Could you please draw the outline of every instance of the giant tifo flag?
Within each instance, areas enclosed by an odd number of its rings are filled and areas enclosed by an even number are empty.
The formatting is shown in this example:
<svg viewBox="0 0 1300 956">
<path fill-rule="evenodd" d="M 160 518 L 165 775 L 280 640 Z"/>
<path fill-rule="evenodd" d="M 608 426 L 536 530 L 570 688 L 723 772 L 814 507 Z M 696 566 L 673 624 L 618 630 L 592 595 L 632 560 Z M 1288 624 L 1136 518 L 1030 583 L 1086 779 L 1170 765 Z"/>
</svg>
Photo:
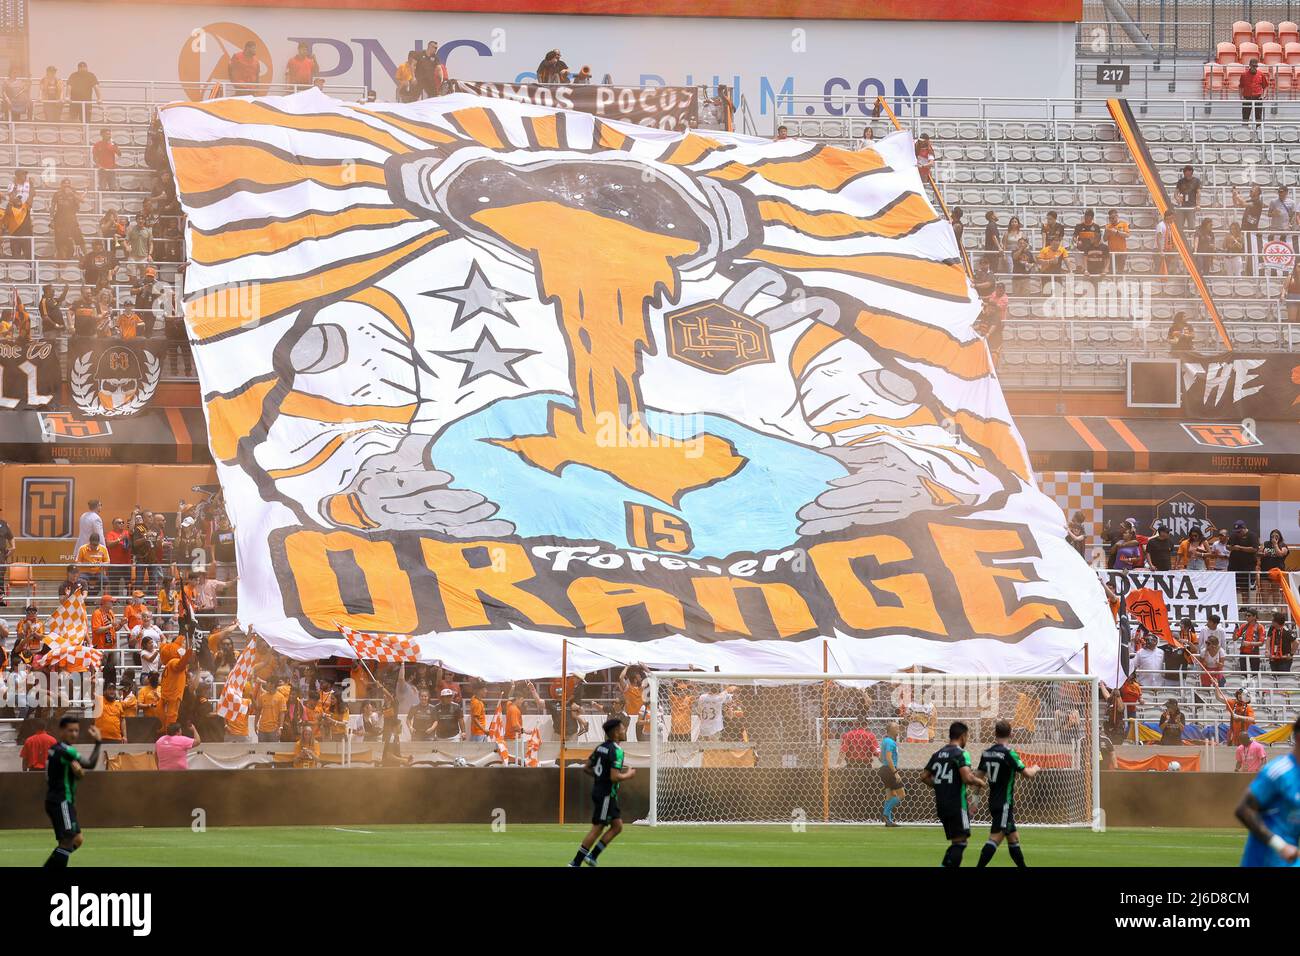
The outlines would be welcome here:
<svg viewBox="0 0 1300 956">
<path fill-rule="evenodd" d="M 421 659 L 494 680 L 558 673 L 562 636 L 575 671 L 609 666 L 615 660 L 757 672 L 822 670 L 824 642 L 834 671 L 888 672 L 918 664 L 951 672 L 1080 672 L 1090 643 L 1093 673 L 1112 673 L 1117 634 L 1095 574 L 1065 542 L 1061 510 L 1038 492 L 982 340 L 971 329 L 979 310 L 950 228 L 925 199 L 908 134 L 890 136 L 861 151 L 724 134 L 677 133 L 608 123 L 589 115 L 461 94 L 405 105 L 349 105 L 312 90 L 289 98 L 231 99 L 166 107 L 162 117 L 189 226 L 186 301 L 213 451 L 239 540 L 241 621 L 291 658 L 353 654 L 337 627 L 415 639 Z"/>
</svg>

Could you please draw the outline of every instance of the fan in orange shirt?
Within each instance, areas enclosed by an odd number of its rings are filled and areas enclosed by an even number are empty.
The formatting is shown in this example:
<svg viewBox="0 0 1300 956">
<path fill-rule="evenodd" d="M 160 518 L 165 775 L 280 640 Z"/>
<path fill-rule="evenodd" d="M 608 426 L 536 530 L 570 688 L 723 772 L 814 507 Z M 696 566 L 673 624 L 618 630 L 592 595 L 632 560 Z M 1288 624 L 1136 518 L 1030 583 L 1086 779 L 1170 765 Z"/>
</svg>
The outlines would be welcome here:
<svg viewBox="0 0 1300 956">
<path fill-rule="evenodd" d="M 112 608 L 114 597 L 106 594 L 101 597 L 100 607 L 95 610 L 91 616 L 92 646 L 101 650 L 114 648 L 117 644 L 117 638 L 118 624 Z"/>
<path fill-rule="evenodd" d="M 278 741 L 287 701 L 286 696 L 269 684 L 257 695 L 256 702 L 257 719 L 256 725 L 259 742 Z"/>
<path fill-rule="evenodd" d="M 618 680 L 618 685 L 624 701 L 624 711 L 627 716 L 626 721 L 630 727 L 635 723 L 644 703 L 644 697 L 643 686 L 647 676 L 646 668 L 641 664 L 634 664 L 625 667 L 620 674 Z"/>
<path fill-rule="evenodd" d="M 139 709 L 142 716 L 155 717 L 162 725 L 163 709 L 162 699 L 159 687 L 159 676 L 156 672 L 148 675 L 148 682 L 140 687 L 136 696 Z"/>
<path fill-rule="evenodd" d="M 138 701 L 136 695 L 136 678 L 134 672 L 126 674 L 122 690 L 120 695 L 124 717 L 131 718 L 138 716 Z"/>
<path fill-rule="evenodd" d="M 294 767 L 313 767 L 319 765 L 320 751 L 320 745 L 316 740 L 315 731 L 312 725 L 304 722 L 299 740 L 295 743 L 292 763 Z"/>
<path fill-rule="evenodd" d="M 99 702 L 100 712 L 94 723 L 99 730 L 104 743 L 127 743 L 126 736 L 123 705 L 118 698 L 118 688 L 110 683 L 104 689 L 104 693 Z"/>
<path fill-rule="evenodd" d="M 512 683 L 511 692 L 506 702 L 504 740 L 513 741 L 519 739 L 523 734 L 524 727 L 521 706 L 524 700 L 523 694 L 514 692 Z"/>
<path fill-rule="evenodd" d="M 163 707 L 162 725 L 169 726 L 178 721 L 180 703 L 185 691 L 190 653 L 183 642 L 179 640 L 162 644 L 160 651 L 160 660 L 162 667 L 162 675 L 160 689 Z"/>
<path fill-rule="evenodd" d="M 143 616 L 146 610 L 143 601 L 143 592 L 139 590 L 132 591 L 131 599 L 126 605 L 123 613 L 128 632 L 143 623 Z"/>
<path fill-rule="evenodd" d="M 252 701 L 250 695 L 250 685 L 246 682 L 241 689 L 242 707 L 233 716 L 225 719 L 227 737 L 236 741 L 246 741 L 249 736 L 249 721 L 248 716 L 252 709 Z"/>
<path fill-rule="evenodd" d="M 484 704 L 480 697 L 483 690 L 483 684 L 476 682 L 473 686 L 469 703 L 470 715 L 470 740 L 478 743 L 487 739 L 487 725 Z"/>
</svg>

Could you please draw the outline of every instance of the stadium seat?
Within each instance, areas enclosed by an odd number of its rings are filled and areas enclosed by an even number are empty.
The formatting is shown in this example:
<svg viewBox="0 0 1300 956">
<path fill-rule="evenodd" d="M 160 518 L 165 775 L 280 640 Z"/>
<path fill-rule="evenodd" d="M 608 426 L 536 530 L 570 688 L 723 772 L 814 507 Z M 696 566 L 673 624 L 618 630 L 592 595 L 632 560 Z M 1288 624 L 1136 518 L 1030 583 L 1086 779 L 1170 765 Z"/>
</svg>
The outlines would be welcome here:
<svg viewBox="0 0 1300 956">
<path fill-rule="evenodd" d="M 1217 63 L 1211 64 L 1207 63 L 1204 68 L 1203 85 L 1203 92 L 1204 96 L 1222 95 L 1225 85 L 1225 67 Z"/>
<path fill-rule="evenodd" d="M 1232 27 L 1232 42 L 1237 45 L 1244 41 L 1249 41 L 1253 39 L 1253 27 L 1249 22 L 1243 21 L 1235 21 Z"/>
<path fill-rule="evenodd" d="M 1267 43 L 1275 42 L 1277 37 L 1277 30 L 1274 24 L 1268 21 L 1260 21 L 1255 24 L 1254 38 L 1256 43 L 1263 45 Z"/>
<path fill-rule="evenodd" d="M 1286 62 L 1291 65 L 1300 65 L 1300 41 L 1288 41 L 1284 47 L 1284 57 Z"/>
<path fill-rule="evenodd" d="M 1237 48 L 1235 44 L 1226 41 L 1217 44 L 1216 63 L 1223 65 L 1237 62 Z"/>
<path fill-rule="evenodd" d="M 1300 42 L 1300 27 L 1295 22 L 1289 21 L 1284 21 L 1278 24 L 1278 34 L 1277 41 L 1285 46 L 1291 42 Z"/>
<path fill-rule="evenodd" d="M 1238 58 L 1240 63 L 1248 65 L 1250 59 L 1260 57 L 1260 48 L 1258 44 L 1252 41 L 1247 41 L 1238 45 Z"/>
<path fill-rule="evenodd" d="M 22 563 L 8 565 L 8 586 L 11 594 L 22 589 L 27 590 L 29 600 L 34 599 L 37 587 L 34 574 L 30 564 Z"/>
<path fill-rule="evenodd" d="M 1295 98 L 1295 67 L 1286 64 L 1282 64 L 1275 67 L 1274 73 L 1275 89 L 1277 95 L 1289 98 Z"/>
<path fill-rule="evenodd" d="M 1228 93 L 1240 93 L 1241 77 L 1246 71 L 1246 67 L 1240 64 L 1230 64 L 1225 67 L 1225 95 Z"/>
<path fill-rule="evenodd" d="M 1261 63 L 1265 65 L 1274 65 L 1284 63 L 1284 54 L 1282 46 L 1275 42 L 1268 42 L 1261 45 Z"/>
</svg>

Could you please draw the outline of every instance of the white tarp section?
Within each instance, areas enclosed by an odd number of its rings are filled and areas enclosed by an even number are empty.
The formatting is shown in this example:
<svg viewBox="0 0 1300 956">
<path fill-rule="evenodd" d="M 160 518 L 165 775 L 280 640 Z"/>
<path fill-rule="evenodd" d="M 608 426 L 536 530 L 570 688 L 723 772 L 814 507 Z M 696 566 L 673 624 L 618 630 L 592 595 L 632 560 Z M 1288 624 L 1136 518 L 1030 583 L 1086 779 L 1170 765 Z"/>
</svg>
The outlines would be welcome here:
<svg viewBox="0 0 1300 956">
<path fill-rule="evenodd" d="M 629 660 L 740 671 L 821 670 L 824 638 L 835 670 L 882 673 L 917 664 L 963 673 L 1081 671 L 1087 642 L 1095 673 L 1114 670 L 1115 627 L 1093 570 L 1064 542 L 1061 510 L 1034 488 L 1025 453 L 973 323 L 979 311 L 950 228 L 927 203 L 906 134 L 854 153 L 802 142 L 682 134 L 607 123 L 592 116 L 458 94 L 410 105 L 361 108 L 312 91 L 292 97 L 172 105 L 162 115 L 190 229 L 187 307 L 214 455 L 238 536 L 240 619 L 292 657 L 349 654 L 334 625 L 418 637 L 422 658 L 495 680 L 557 673 L 561 637 L 576 637 L 577 671 Z"/>
</svg>

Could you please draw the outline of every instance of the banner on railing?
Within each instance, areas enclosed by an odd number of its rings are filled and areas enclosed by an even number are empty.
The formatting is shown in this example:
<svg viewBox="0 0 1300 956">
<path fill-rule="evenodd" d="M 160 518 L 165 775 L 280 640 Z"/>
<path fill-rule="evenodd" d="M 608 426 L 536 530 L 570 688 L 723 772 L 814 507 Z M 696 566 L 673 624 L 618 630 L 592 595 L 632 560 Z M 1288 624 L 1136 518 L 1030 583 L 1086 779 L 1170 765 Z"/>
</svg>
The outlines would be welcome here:
<svg viewBox="0 0 1300 956">
<path fill-rule="evenodd" d="M 1296 420 L 1300 404 L 1300 356 L 1289 354 L 1254 354 L 1235 352 L 1227 354 L 1184 359 L 1182 365 L 1183 412 L 1189 417 L 1244 422 L 1251 420 Z"/>
<path fill-rule="evenodd" d="M 517 84 L 470 81 L 451 81 L 453 91 L 592 114 L 607 119 L 618 120 L 654 128 L 683 130 L 699 126 L 699 92 L 697 88 L 669 86 L 643 87 L 579 84 Z"/>
<path fill-rule="evenodd" d="M 23 411 L 52 408 L 56 400 L 61 374 L 54 342 L 42 340 L 0 342 L 0 410 Z"/>
<path fill-rule="evenodd" d="M 125 417 L 134 415 L 146 408 L 155 391 L 161 376 L 160 343 L 141 339 L 124 340 L 74 340 L 69 353 L 69 383 L 73 401 L 82 415 L 90 417 Z"/>
<path fill-rule="evenodd" d="M 1224 622 L 1238 621 L 1239 611 L 1234 573 L 1210 571 L 1178 572 L 1165 572 L 1100 570 L 1097 574 L 1122 598 L 1133 591 L 1146 588 L 1158 591 L 1164 598 L 1172 628 L 1177 629 L 1177 622 L 1189 617 L 1198 625 L 1206 624 L 1209 614 L 1215 614 Z"/>
</svg>

